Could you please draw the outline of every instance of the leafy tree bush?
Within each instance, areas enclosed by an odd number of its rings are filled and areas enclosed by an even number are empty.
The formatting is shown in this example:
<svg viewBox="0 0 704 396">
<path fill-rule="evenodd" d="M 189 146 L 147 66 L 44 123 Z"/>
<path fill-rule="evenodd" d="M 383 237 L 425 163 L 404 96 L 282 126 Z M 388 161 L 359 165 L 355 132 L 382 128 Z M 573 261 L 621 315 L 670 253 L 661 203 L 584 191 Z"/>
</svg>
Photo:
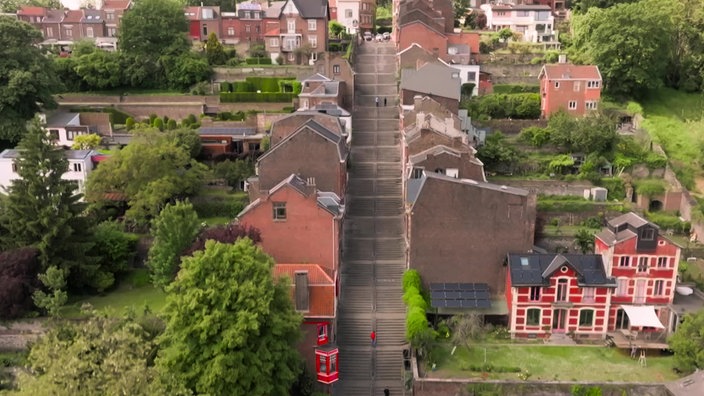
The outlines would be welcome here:
<svg viewBox="0 0 704 396">
<path fill-rule="evenodd" d="M 223 47 L 214 31 L 208 35 L 207 41 L 205 45 L 205 49 L 207 60 L 210 65 L 223 65 L 226 61 L 228 59 Z"/>
<path fill-rule="evenodd" d="M 167 123 L 166 128 L 168 130 L 175 130 L 178 126 L 176 120 L 173 119 L 169 119 Z"/>
<path fill-rule="evenodd" d="M 102 264 L 106 270 L 113 274 L 118 274 L 123 273 L 129 270 L 136 253 L 139 237 L 135 234 L 123 232 L 120 224 L 110 221 L 100 223 L 96 226 L 94 231 L 95 241 L 94 251 L 96 256 L 101 257 Z"/>
<path fill-rule="evenodd" d="M 257 92 L 240 92 L 224 93 L 220 92 L 220 98 L 221 102 L 225 103 L 248 102 L 260 102 L 283 103 L 292 101 L 297 95 L 293 93 L 269 92 L 255 93 Z"/>
<path fill-rule="evenodd" d="M 636 180 L 635 192 L 639 195 L 643 196 L 649 199 L 655 196 L 660 195 L 666 192 L 666 183 L 661 179 L 642 179 L 637 181 Z"/>
<path fill-rule="evenodd" d="M 594 237 L 595 233 L 593 230 L 585 228 L 580 228 L 575 235 L 575 242 L 582 253 L 583 254 L 593 253 L 594 249 Z"/>
<path fill-rule="evenodd" d="M 472 313 L 457 315 L 453 316 L 450 320 L 450 326 L 452 329 L 452 341 L 454 345 L 463 345 L 469 350 L 471 346 L 471 343 L 484 337 L 486 332 L 486 328 L 483 315 L 476 312 L 470 312 Z"/>
<path fill-rule="evenodd" d="M 486 169 L 491 170 L 503 170 L 510 169 L 513 164 L 518 160 L 518 152 L 513 146 L 506 142 L 505 137 L 501 132 L 497 131 L 486 137 L 485 144 L 480 147 L 477 151 L 477 156 L 484 164 Z"/>
<path fill-rule="evenodd" d="M 540 95 L 535 93 L 500 94 L 494 93 L 472 99 L 477 103 L 476 110 L 472 107 L 468 107 L 468 110 L 473 111 L 472 117 L 479 118 L 483 115 L 493 118 L 535 119 L 540 118 Z"/>
<path fill-rule="evenodd" d="M 156 286 L 164 287 L 168 285 L 177 271 L 181 255 L 194 241 L 200 229 L 200 221 L 190 202 L 177 201 L 174 205 L 168 203 L 153 222 L 151 231 L 154 241 L 149 251 L 147 266 L 151 269 L 152 281 Z"/>
<path fill-rule="evenodd" d="M 213 70 L 206 59 L 192 52 L 186 52 L 173 60 L 173 64 L 167 69 L 166 77 L 171 87 L 186 90 L 193 85 L 200 82 L 209 82 L 213 72 Z"/>
<path fill-rule="evenodd" d="M 249 58 L 245 58 L 245 63 L 248 65 L 270 65 L 272 64 L 272 60 L 270 58 L 266 57 L 247 57 Z"/>
<path fill-rule="evenodd" d="M 243 238 L 247 238 L 255 243 L 261 243 L 261 234 L 259 230 L 251 226 L 247 226 L 237 223 L 228 223 L 230 224 L 208 228 L 202 231 L 198 236 L 193 244 L 184 253 L 184 255 L 192 255 L 196 252 L 205 249 L 206 242 L 211 240 L 226 244 L 232 244 Z"/>
<path fill-rule="evenodd" d="M 410 287 L 415 287 L 416 291 L 422 290 L 422 281 L 420 275 L 416 269 L 411 269 L 404 272 L 402 280 L 404 294 Z"/>
<path fill-rule="evenodd" d="M 493 93 L 498 94 L 506 94 L 529 93 L 539 93 L 540 87 L 539 85 L 531 85 L 509 84 L 497 84 L 493 86 Z"/>
<path fill-rule="evenodd" d="M 19 318 L 33 308 L 32 294 L 41 286 L 37 277 L 39 271 L 38 250 L 28 247 L 10 250 L 0 253 L 0 320 Z"/>
<path fill-rule="evenodd" d="M 196 252 L 193 257 L 184 258 L 180 274 L 168 289 L 167 302 L 164 312 L 167 326 L 159 341 L 161 346 L 156 363 L 161 373 L 173 377 L 177 382 L 196 394 L 286 395 L 301 371 L 300 358 L 295 346 L 301 337 L 300 330 L 301 316 L 295 312 L 290 299 L 290 286 L 284 281 L 275 282 L 273 278 L 274 261 L 249 239 L 240 239 L 234 244 L 224 244 L 208 240 L 203 251 Z M 233 367 L 240 367 L 246 362 L 247 370 L 232 370 Z"/>
<path fill-rule="evenodd" d="M 251 161 L 239 160 L 232 161 L 226 160 L 215 165 L 214 170 L 215 177 L 223 178 L 227 182 L 228 186 L 239 189 L 242 183 L 248 178 L 254 175 L 254 165 Z"/>
<path fill-rule="evenodd" d="M 674 362 L 677 369 L 685 373 L 689 373 L 704 368 L 704 335 L 701 329 L 704 329 L 704 311 L 701 311 L 695 315 L 687 315 L 679 326 L 676 332 L 669 338 L 668 343 L 671 349 L 674 353 Z"/>
<path fill-rule="evenodd" d="M 95 134 L 88 134 L 86 135 L 79 135 L 74 138 L 74 142 L 71 147 L 72 149 L 77 150 L 91 150 L 97 148 L 102 143 L 102 139 L 99 135 Z"/>
</svg>

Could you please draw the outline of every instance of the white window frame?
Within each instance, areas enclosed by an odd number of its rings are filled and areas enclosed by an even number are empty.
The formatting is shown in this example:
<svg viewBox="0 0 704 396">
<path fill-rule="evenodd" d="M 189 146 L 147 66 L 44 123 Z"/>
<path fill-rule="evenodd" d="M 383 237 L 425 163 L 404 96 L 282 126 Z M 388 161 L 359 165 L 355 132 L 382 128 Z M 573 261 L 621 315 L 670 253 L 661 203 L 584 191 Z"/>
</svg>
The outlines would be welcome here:
<svg viewBox="0 0 704 396">
<path fill-rule="evenodd" d="M 620 256 L 619 260 L 619 264 L 618 267 L 626 268 L 630 267 L 630 256 Z"/>
<path fill-rule="evenodd" d="M 556 282 L 555 297 L 555 302 L 568 302 L 570 294 L 569 292 L 570 288 L 570 278 L 558 278 Z M 561 284 L 564 284 L 564 295 L 560 296 Z"/>
<path fill-rule="evenodd" d="M 585 104 L 586 109 L 591 110 L 597 110 L 598 106 L 598 102 L 596 101 L 586 101 Z"/>
<path fill-rule="evenodd" d="M 90 38 L 93 38 L 94 36 L 94 32 L 93 27 L 89 26 L 90 27 L 86 27 L 86 36 Z"/>
<path fill-rule="evenodd" d="M 614 292 L 616 296 L 628 296 L 629 280 L 628 278 L 618 278 L 617 281 L 617 286 Z"/>
<path fill-rule="evenodd" d="M 532 307 L 526 309 L 525 320 L 525 326 L 534 326 L 536 327 L 541 325 L 542 315 L 542 309 L 540 308 Z M 537 324 L 530 324 L 529 321 L 530 316 L 529 313 L 534 310 L 538 310 L 538 317 Z"/>
<path fill-rule="evenodd" d="M 595 302 L 596 290 L 596 288 L 592 287 L 587 287 L 583 288 L 583 296 L 582 301 L 584 302 L 591 303 Z"/>
<path fill-rule="evenodd" d="M 557 89 L 561 88 L 560 87 L 560 82 L 558 81 L 557 80 L 554 84 L 554 88 Z"/>
<path fill-rule="evenodd" d="M 652 293 L 653 296 L 664 296 L 665 294 L 665 281 L 660 279 L 654 281 L 654 283 Z"/>
<path fill-rule="evenodd" d="M 539 286 L 531 286 L 529 290 L 529 301 L 540 301 L 541 297 L 541 287 Z"/>
<path fill-rule="evenodd" d="M 580 91 L 581 87 L 581 82 L 579 81 L 574 81 L 573 84 L 573 90 L 576 92 Z"/>
<path fill-rule="evenodd" d="M 317 20 L 315 19 L 309 19 L 307 20 L 308 24 L 308 31 L 317 31 Z"/>
<path fill-rule="evenodd" d="M 73 163 L 72 166 L 73 171 L 76 172 L 82 172 L 82 164 L 80 163 Z"/>
<path fill-rule="evenodd" d="M 270 47 L 278 48 L 279 46 L 279 39 L 277 38 L 270 38 L 269 45 L 270 43 Z"/>
<path fill-rule="evenodd" d="M 577 101 L 573 100 L 572 100 L 568 102 L 568 109 L 571 110 L 576 110 L 577 108 Z"/>
<path fill-rule="evenodd" d="M 228 26 L 227 31 L 228 36 L 235 36 L 235 28 L 233 27 L 229 27 Z"/>
<path fill-rule="evenodd" d="M 309 44 L 311 45 L 311 48 L 317 48 L 317 36 L 313 35 L 308 37 Z"/>
<path fill-rule="evenodd" d="M 587 82 L 587 88 L 599 88 L 600 84 L 600 81 L 596 80 L 592 80 Z"/>
<path fill-rule="evenodd" d="M 296 23 L 295 19 L 287 19 L 287 33 L 295 33 L 296 29 Z"/>
<path fill-rule="evenodd" d="M 670 258 L 668 257 L 663 256 L 657 258 L 657 268 L 668 268 L 669 266 Z"/>
<path fill-rule="evenodd" d="M 272 210 L 273 220 L 276 222 L 286 221 L 288 216 L 287 217 L 287 213 L 286 202 L 273 202 L 272 205 Z M 283 215 L 279 212 L 282 208 L 283 210 Z"/>
</svg>

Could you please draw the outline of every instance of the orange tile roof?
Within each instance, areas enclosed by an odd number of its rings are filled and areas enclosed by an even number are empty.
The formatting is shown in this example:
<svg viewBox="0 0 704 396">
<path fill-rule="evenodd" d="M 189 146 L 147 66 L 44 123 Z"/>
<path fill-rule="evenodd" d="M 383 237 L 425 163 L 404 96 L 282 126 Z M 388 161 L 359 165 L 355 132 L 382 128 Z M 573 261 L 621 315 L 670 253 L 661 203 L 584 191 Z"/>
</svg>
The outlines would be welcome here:
<svg viewBox="0 0 704 396">
<path fill-rule="evenodd" d="M 323 317 L 335 317 L 335 283 L 331 277 L 324 271 L 320 265 L 314 264 L 276 264 L 273 271 L 276 278 L 286 276 L 293 281 L 296 272 L 306 271 L 308 273 L 309 287 L 309 310 L 303 314 L 305 318 Z M 292 283 L 291 288 L 291 297 L 294 298 L 294 286 Z"/>
<path fill-rule="evenodd" d="M 276 28 L 272 29 L 265 33 L 265 36 L 277 36 L 280 34 L 280 30 L 277 26 Z"/>
<path fill-rule="evenodd" d="M 18 16 L 19 15 L 34 16 L 42 16 L 46 15 L 46 11 L 44 7 L 29 6 L 23 5 L 20 10 L 17 11 Z"/>
<path fill-rule="evenodd" d="M 545 76 L 549 79 L 588 80 L 601 80 L 601 76 L 597 66 L 593 65 L 576 65 L 564 63 L 565 64 L 549 64 L 544 66 L 544 70 Z"/>
</svg>

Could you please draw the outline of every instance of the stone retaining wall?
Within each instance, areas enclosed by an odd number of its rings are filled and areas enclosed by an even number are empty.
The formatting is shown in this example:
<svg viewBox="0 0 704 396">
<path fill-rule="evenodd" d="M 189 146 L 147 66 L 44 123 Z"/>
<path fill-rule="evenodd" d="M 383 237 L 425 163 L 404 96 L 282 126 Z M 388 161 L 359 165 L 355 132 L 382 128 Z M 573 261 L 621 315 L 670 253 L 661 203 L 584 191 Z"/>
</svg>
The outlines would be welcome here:
<svg viewBox="0 0 704 396">
<path fill-rule="evenodd" d="M 216 82 L 229 81 L 229 82 L 243 80 L 247 77 L 286 77 L 290 76 L 295 77 L 299 80 L 309 77 L 315 73 L 313 66 L 282 66 L 278 67 L 248 67 L 226 68 L 220 67 L 214 69 L 214 79 Z"/>
<path fill-rule="evenodd" d="M 549 382 L 543 383 L 523 382 L 499 381 L 483 382 L 460 379 L 441 379 L 423 378 L 414 380 L 413 391 L 414 396 L 446 396 L 451 395 L 470 396 L 482 390 L 486 391 L 493 390 L 504 396 L 522 396 L 526 395 L 537 396 L 567 396 L 572 395 L 572 389 L 576 384 L 587 388 L 596 386 L 601 388 L 603 396 L 669 396 L 670 394 L 663 384 L 593 383 L 581 383 Z"/>
</svg>

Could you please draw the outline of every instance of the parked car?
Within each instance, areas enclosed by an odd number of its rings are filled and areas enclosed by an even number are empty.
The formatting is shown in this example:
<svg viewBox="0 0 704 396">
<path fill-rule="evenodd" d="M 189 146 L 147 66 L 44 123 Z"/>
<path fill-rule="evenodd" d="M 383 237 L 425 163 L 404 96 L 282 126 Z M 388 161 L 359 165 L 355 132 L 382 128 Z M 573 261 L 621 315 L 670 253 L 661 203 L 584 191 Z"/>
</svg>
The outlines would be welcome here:
<svg viewBox="0 0 704 396">
<path fill-rule="evenodd" d="M 383 39 L 386 41 L 390 40 L 391 36 L 390 38 L 390 33 L 386 32 L 384 32 L 383 35 Z"/>
<path fill-rule="evenodd" d="M 372 41 L 373 37 L 371 32 L 367 31 L 366 33 L 365 31 L 363 36 L 365 41 Z"/>
<path fill-rule="evenodd" d="M 382 34 L 377 34 L 376 37 L 375 36 L 377 42 L 382 42 L 384 39 Z"/>
</svg>

